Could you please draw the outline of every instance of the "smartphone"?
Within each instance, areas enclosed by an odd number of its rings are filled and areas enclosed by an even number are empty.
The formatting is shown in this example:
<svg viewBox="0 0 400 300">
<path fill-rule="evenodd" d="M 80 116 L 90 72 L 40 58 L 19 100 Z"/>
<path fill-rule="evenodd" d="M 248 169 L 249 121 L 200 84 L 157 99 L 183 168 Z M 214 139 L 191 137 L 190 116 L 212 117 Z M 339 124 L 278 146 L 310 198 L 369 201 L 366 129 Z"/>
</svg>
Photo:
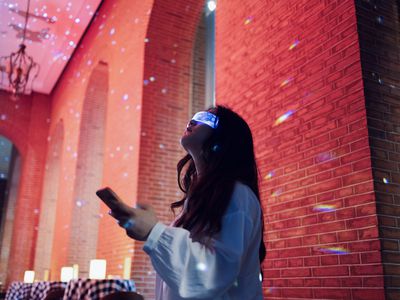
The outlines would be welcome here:
<svg viewBox="0 0 400 300">
<path fill-rule="evenodd" d="M 116 210 L 116 211 L 120 210 L 120 206 L 117 204 L 123 202 L 110 187 L 106 187 L 97 191 L 96 190 L 96 195 L 112 210 Z"/>
</svg>

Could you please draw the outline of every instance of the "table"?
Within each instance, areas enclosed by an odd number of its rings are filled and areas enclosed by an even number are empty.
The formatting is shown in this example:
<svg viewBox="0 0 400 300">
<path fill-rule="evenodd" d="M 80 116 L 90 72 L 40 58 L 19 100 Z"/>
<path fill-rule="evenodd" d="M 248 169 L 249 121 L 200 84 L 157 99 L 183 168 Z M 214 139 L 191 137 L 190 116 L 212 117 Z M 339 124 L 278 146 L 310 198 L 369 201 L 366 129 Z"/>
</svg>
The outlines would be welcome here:
<svg viewBox="0 0 400 300">
<path fill-rule="evenodd" d="M 7 291 L 5 299 L 8 300 L 22 300 L 29 299 L 31 288 L 33 284 L 32 283 L 16 282 L 12 282 Z"/>
<path fill-rule="evenodd" d="M 70 280 L 66 288 L 64 295 L 63 300 L 98 300 L 107 295 L 114 292 L 121 291 L 137 291 L 133 280 L 119 279 L 105 279 L 101 280 L 93 279 L 83 279 L 78 279 Z"/>
<path fill-rule="evenodd" d="M 50 281 L 52 282 L 46 281 L 39 281 L 41 282 L 37 282 L 33 283 L 31 288 L 30 295 L 30 299 L 40 300 L 44 299 L 51 290 L 60 289 L 65 289 L 67 285 L 67 283 L 66 282 L 56 281 Z"/>
<path fill-rule="evenodd" d="M 8 289 L 6 295 L 6 300 L 27 300 L 25 299 L 40 300 L 45 299 L 49 291 L 56 289 L 65 289 L 68 283 L 64 282 L 56 281 L 51 282 L 47 281 L 40 281 L 38 282 L 31 283 L 17 282 L 13 282 Z"/>
</svg>

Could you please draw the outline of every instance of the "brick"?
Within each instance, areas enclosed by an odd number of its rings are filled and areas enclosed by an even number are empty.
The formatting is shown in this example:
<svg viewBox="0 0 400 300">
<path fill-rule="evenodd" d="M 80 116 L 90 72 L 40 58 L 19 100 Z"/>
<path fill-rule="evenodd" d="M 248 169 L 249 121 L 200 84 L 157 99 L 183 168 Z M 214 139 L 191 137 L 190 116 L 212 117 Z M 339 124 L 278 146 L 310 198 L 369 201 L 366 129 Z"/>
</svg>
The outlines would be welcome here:
<svg viewBox="0 0 400 300">
<path fill-rule="evenodd" d="M 380 264 L 374 264 L 376 265 L 372 265 L 354 266 L 350 266 L 350 269 L 351 275 L 356 275 L 354 276 L 361 275 L 379 275 L 383 274 L 383 270 Z"/>
<path fill-rule="evenodd" d="M 358 300 L 381 300 L 385 299 L 384 289 L 383 288 L 379 288 L 373 289 L 364 288 L 362 289 L 353 289 L 352 291 L 353 299 Z"/>
<path fill-rule="evenodd" d="M 348 267 L 342 266 L 337 266 L 333 267 L 324 267 L 316 268 L 318 267 L 312 268 L 313 275 L 316 276 L 344 276 L 349 275 L 349 271 Z"/>
<path fill-rule="evenodd" d="M 349 290 L 341 289 L 336 289 L 327 288 L 323 289 L 319 289 L 315 290 L 315 295 L 320 299 L 351 299 L 351 293 Z"/>
<path fill-rule="evenodd" d="M 344 231 L 341 231 L 337 233 L 338 241 L 340 242 L 349 241 L 353 241 L 357 239 L 357 231 L 353 230 L 348 230 Z"/>
<path fill-rule="evenodd" d="M 339 257 L 340 264 L 359 264 L 360 262 L 360 257 L 358 253 L 351 253 L 347 254 L 344 254 Z"/>
<path fill-rule="evenodd" d="M 325 266 L 328 265 L 338 265 L 339 260 L 337 255 L 328 255 L 326 256 L 321 256 L 321 265 Z"/>
<path fill-rule="evenodd" d="M 306 277 L 310 276 L 311 272 L 312 271 L 308 268 L 297 268 L 293 267 L 289 269 L 285 269 L 281 270 L 281 273 L 282 277 L 301 277 L 305 276 Z"/>
</svg>

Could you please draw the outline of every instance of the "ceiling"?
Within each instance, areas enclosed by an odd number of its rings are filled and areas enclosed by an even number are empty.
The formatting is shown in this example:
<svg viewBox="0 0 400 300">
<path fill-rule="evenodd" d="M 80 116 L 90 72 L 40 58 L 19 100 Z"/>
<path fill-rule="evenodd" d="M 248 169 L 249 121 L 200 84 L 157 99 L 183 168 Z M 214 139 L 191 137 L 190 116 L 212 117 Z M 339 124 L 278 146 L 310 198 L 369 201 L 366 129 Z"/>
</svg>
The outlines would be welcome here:
<svg viewBox="0 0 400 300">
<path fill-rule="evenodd" d="M 50 94 L 53 88 L 74 51 L 102 0 L 31 0 L 30 5 L 28 23 L 25 42 L 26 46 L 26 53 L 32 57 L 34 61 L 40 65 L 40 70 L 37 78 L 33 81 L 32 90 L 44 94 Z M 28 0 L 16 0 L 12 1 L 0 0 L 0 56 L 7 56 L 14 52 L 18 51 L 22 39 L 22 35 L 27 8 Z M 3 80 L 0 79 L 0 89 L 10 90 L 8 86 L 8 81 L 5 76 L 5 67 L 0 65 L 0 70 L 3 76 Z"/>
</svg>

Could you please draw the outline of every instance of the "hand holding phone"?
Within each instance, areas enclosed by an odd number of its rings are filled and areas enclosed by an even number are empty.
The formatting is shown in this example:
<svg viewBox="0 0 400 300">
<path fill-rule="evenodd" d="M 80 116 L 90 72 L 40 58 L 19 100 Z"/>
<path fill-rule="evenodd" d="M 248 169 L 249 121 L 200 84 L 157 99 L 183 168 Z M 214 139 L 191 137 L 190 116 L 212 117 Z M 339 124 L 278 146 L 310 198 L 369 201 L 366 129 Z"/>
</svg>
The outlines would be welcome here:
<svg viewBox="0 0 400 300">
<path fill-rule="evenodd" d="M 110 215 L 118 221 L 119 226 L 125 229 L 128 236 L 136 240 L 145 241 L 152 229 L 158 221 L 158 220 L 154 212 L 150 206 L 143 204 L 138 204 L 140 208 L 132 208 L 125 204 L 110 187 L 106 187 L 95 192 L 96 194 L 111 210 Z"/>
<path fill-rule="evenodd" d="M 116 194 L 110 187 L 106 187 L 97 191 L 96 190 L 96 195 L 113 211 L 123 212 L 125 204 Z"/>
</svg>

